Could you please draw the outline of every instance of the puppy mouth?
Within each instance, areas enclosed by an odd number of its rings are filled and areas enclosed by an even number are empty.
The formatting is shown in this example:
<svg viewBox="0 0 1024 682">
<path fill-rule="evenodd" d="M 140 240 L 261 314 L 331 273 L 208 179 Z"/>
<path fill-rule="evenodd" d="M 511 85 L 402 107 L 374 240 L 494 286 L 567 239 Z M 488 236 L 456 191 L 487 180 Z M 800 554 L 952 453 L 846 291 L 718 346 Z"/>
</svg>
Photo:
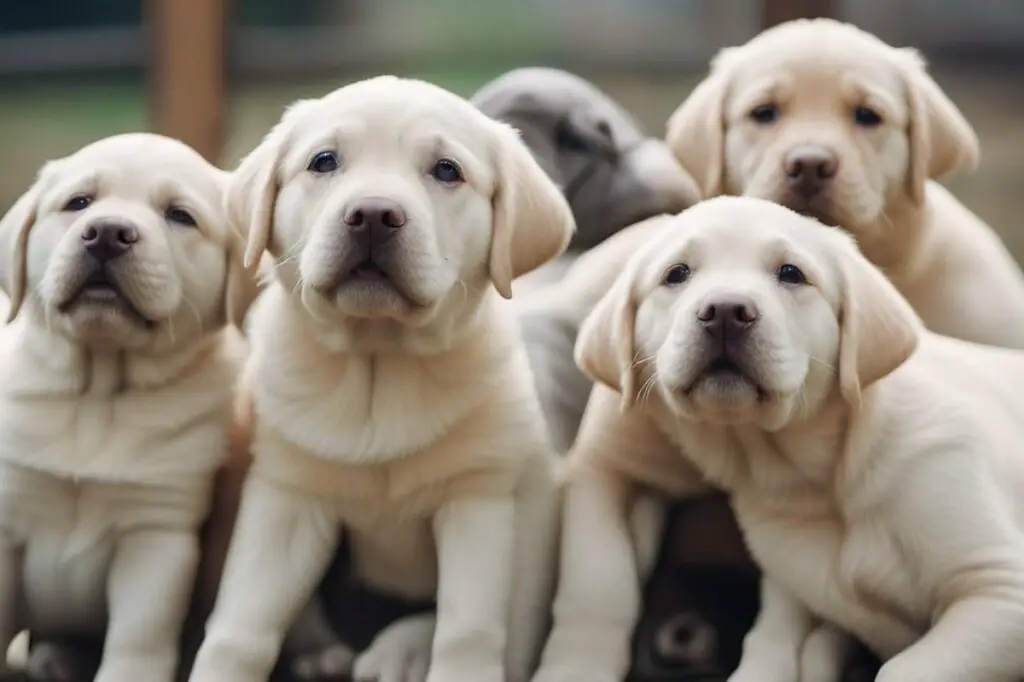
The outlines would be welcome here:
<svg viewBox="0 0 1024 682">
<path fill-rule="evenodd" d="M 119 287 L 103 268 L 97 268 L 90 273 L 70 297 L 57 308 L 63 314 L 70 314 L 83 307 L 111 309 L 132 322 L 148 329 L 154 327 L 156 323 L 141 313 L 124 294 Z"/>
<path fill-rule="evenodd" d="M 699 388 L 721 393 L 753 388 L 756 393 L 759 403 L 769 399 L 769 392 L 762 387 L 739 363 L 725 355 L 721 355 L 710 362 L 696 377 L 692 384 L 684 392 L 689 395 Z"/>
<path fill-rule="evenodd" d="M 380 265 L 371 259 L 367 259 L 354 266 L 349 272 L 349 281 L 356 282 L 391 282 L 391 277 Z"/>
</svg>

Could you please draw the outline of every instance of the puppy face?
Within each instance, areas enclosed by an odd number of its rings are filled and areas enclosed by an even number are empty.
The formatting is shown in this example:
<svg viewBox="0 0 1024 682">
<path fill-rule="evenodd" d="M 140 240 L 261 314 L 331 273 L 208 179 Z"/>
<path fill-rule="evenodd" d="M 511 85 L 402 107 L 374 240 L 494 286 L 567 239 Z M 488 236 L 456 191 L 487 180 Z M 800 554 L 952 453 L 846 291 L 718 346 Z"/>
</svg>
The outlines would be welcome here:
<svg viewBox="0 0 1024 682">
<path fill-rule="evenodd" d="M 839 224 L 861 236 L 887 228 L 885 211 L 903 197 L 921 203 L 926 180 L 978 163 L 978 141 L 969 124 L 926 72 L 923 60 L 914 50 L 894 48 L 855 27 L 827 19 L 792 21 L 766 31 L 741 47 L 724 49 L 713 63 L 711 73 L 673 115 L 668 124 L 668 142 L 685 167 L 696 175 L 706 196 L 724 193 L 766 198 L 831 224 Z"/>
<path fill-rule="evenodd" d="M 655 215 L 678 212 L 698 201 L 699 195 L 695 182 L 678 164 L 662 141 L 648 137 L 631 114 L 593 84 L 571 73 L 551 68 L 529 67 L 510 71 L 481 88 L 472 100 L 487 115 L 515 126 L 521 131 L 525 142 L 546 172 L 562 189 L 571 206 L 578 228 L 569 248 L 573 250 L 589 249 L 626 226 Z"/>
<path fill-rule="evenodd" d="M 576 351 L 580 367 L 593 378 L 622 391 L 626 406 L 655 394 L 676 413 L 689 418 L 720 423 L 757 423 L 775 429 L 815 410 L 838 388 L 847 401 L 860 400 L 860 390 L 895 369 L 916 347 L 920 325 L 909 305 L 843 234 L 766 200 L 721 198 L 704 202 L 675 218 L 638 252 L 614 286 L 583 325 Z"/>
<path fill-rule="evenodd" d="M 222 207 L 227 175 L 207 163 L 200 155 L 177 141 L 151 134 L 128 134 L 101 140 L 68 157 L 49 163 L 41 170 L 33 187 L 20 199 L 0 223 L 0 246 L 3 250 L 3 282 L 11 300 L 11 319 L 25 301 L 41 315 L 44 324 L 78 342 L 109 344 L 130 349 L 175 347 L 229 320 L 240 323 L 257 289 L 254 275 L 242 269 L 242 237 L 230 231 Z"/>
<path fill-rule="evenodd" d="M 250 258 L 268 248 L 277 261 L 280 280 L 317 316 L 391 320 L 421 325 L 443 311 L 477 299 L 491 283 L 508 298 L 513 279 L 562 253 L 575 227 L 567 204 L 511 129 L 484 116 L 462 98 L 427 83 L 384 76 L 346 86 L 321 99 L 298 102 L 237 171 L 228 198 L 235 222 L 248 233 Z"/>
</svg>

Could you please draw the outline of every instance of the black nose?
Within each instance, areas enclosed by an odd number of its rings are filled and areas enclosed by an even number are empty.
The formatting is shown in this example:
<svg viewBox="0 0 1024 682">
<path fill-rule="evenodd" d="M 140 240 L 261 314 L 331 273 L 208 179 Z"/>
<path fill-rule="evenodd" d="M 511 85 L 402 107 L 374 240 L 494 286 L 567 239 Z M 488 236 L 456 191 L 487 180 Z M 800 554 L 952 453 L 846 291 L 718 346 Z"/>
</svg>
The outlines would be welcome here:
<svg viewBox="0 0 1024 682">
<path fill-rule="evenodd" d="M 402 206 L 393 200 L 381 197 L 372 197 L 359 200 L 346 208 L 343 217 L 345 224 L 355 232 L 363 232 L 369 240 L 371 246 L 381 243 L 393 237 L 396 232 L 406 224 L 406 215 Z"/>
<path fill-rule="evenodd" d="M 759 311 L 752 299 L 745 296 L 734 295 L 716 297 L 704 303 L 698 311 L 697 318 L 699 322 L 709 334 L 716 338 L 735 337 L 745 332 L 756 323 L 759 317 Z"/>
<path fill-rule="evenodd" d="M 81 236 L 87 253 L 98 261 L 103 262 L 115 259 L 129 251 L 139 238 L 138 231 L 134 226 L 122 223 L 106 222 L 90 224 L 83 231 Z"/>
<path fill-rule="evenodd" d="M 817 145 L 801 145 L 791 150 L 785 158 L 784 167 L 789 186 L 804 197 L 810 198 L 820 193 L 835 176 L 838 170 L 838 159 L 832 151 Z"/>
</svg>

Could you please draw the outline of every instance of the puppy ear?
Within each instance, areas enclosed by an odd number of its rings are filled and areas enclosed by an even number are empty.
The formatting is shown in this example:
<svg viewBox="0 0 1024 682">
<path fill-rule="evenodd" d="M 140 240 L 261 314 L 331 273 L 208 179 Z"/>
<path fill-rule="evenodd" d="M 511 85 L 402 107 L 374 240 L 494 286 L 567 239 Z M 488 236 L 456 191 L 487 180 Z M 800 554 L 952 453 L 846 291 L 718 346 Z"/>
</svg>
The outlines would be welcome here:
<svg viewBox="0 0 1024 682">
<path fill-rule="evenodd" d="M 43 179 L 51 167 L 48 162 L 39 172 L 33 186 L 20 197 L 0 221 L 0 286 L 7 295 L 10 303 L 6 320 L 7 324 L 15 319 L 24 301 L 27 291 L 27 255 L 29 235 L 36 221 L 39 200 L 42 192 Z"/>
<path fill-rule="evenodd" d="M 622 273 L 581 324 L 574 349 L 574 360 L 584 374 L 592 380 L 618 391 L 622 397 L 621 407 L 624 411 L 635 403 L 637 395 L 637 371 L 635 361 L 635 326 L 636 306 L 629 277 Z"/>
<path fill-rule="evenodd" d="M 913 354 L 919 343 L 923 324 L 910 305 L 883 273 L 864 257 L 849 237 L 843 236 L 845 243 L 839 267 L 842 277 L 842 295 L 840 317 L 839 380 L 841 393 L 846 401 L 854 405 L 859 405 L 862 391 L 900 366 Z"/>
<path fill-rule="evenodd" d="M 908 177 L 909 193 L 916 203 L 923 203 L 927 179 L 940 177 L 959 169 L 973 170 L 979 162 L 980 150 L 978 138 L 971 125 L 928 73 L 923 57 L 913 48 L 903 48 L 898 51 L 908 95 L 910 115 L 909 133 L 910 163 Z"/>
<path fill-rule="evenodd" d="M 242 264 L 248 269 L 258 264 L 260 257 L 271 245 L 274 210 L 280 186 L 278 174 L 281 158 L 288 131 L 299 113 L 315 100 L 300 100 L 290 105 L 280 120 L 255 149 L 244 157 L 232 175 L 226 193 L 225 204 L 230 225 L 243 235 L 246 242 Z"/>
<path fill-rule="evenodd" d="M 572 212 L 562 193 L 543 171 L 513 128 L 495 121 L 500 142 L 494 152 L 497 158 L 498 178 L 493 198 L 493 232 L 489 261 L 490 276 L 498 292 L 507 299 L 512 297 L 511 283 L 516 278 L 535 269 L 561 255 L 566 249 L 576 227 Z"/>
<path fill-rule="evenodd" d="M 698 85 L 669 118 L 666 128 L 666 143 L 684 169 L 696 180 L 702 194 L 706 198 L 724 193 L 724 179 L 725 132 L 724 105 L 728 79 L 724 64 L 734 48 L 724 48 L 713 58 L 709 75 Z"/>
<path fill-rule="evenodd" d="M 226 321 L 243 331 L 246 314 L 263 287 L 264 282 L 261 276 L 261 268 L 262 258 L 257 258 L 256 263 L 247 265 L 244 261 L 246 245 L 242 235 L 231 229 L 226 253 L 227 271 L 224 306 Z"/>
</svg>

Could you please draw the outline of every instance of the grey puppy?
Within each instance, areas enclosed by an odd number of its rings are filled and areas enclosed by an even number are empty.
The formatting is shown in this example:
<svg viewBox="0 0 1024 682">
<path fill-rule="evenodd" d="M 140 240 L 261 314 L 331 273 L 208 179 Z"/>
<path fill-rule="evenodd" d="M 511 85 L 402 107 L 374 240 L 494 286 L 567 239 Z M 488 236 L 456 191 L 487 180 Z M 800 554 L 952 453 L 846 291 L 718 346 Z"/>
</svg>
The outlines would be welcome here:
<svg viewBox="0 0 1024 682">
<path fill-rule="evenodd" d="M 588 250 L 629 225 L 652 216 L 681 211 L 699 200 L 697 183 L 682 169 L 661 139 L 648 136 L 634 116 L 595 85 L 574 74 L 554 68 L 528 67 L 509 71 L 480 88 L 471 99 L 484 113 L 515 126 L 544 170 L 561 187 L 572 208 L 578 229 L 565 256 L 517 281 L 514 287 L 521 310 L 521 327 L 553 442 L 562 452 L 568 449 L 574 439 L 592 385 L 573 363 L 572 350 L 579 325 L 589 310 L 567 308 L 547 294 L 581 252 Z"/>
</svg>

